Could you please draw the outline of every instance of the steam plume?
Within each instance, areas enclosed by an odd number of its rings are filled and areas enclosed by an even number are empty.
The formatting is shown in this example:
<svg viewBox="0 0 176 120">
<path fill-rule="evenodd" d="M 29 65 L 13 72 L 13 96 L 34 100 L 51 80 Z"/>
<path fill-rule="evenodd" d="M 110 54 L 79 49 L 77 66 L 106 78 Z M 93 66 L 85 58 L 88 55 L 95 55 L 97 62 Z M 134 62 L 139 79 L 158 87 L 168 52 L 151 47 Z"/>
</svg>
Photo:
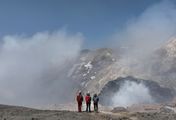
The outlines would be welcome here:
<svg viewBox="0 0 176 120">
<path fill-rule="evenodd" d="M 137 83 L 128 81 L 124 81 L 126 82 L 121 86 L 119 90 L 114 96 L 112 99 L 112 102 L 114 107 L 118 106 L 122 106 L 125 107 L 130 106 L 134 104 L 137 104 L 150 103 L 154 102 L 152 96 L 151 96 L 147 87 L 141 83 Z"/>
<path fill-rule="evenodd" d="M 165 0 L 161 2 L 151 6 L 147 9 L 139 16 L 128 21 L 128 22 L 121 32 L 119 32 L 114 36 L 114 40 L 115 40 L 118 46 L 118 41 L 122 41 L 122 43 L 121 44 L 127 48 L 126 55 L 130 56 L 131 57 L 137 57 L 139 58 L 147 55 L 151 53 L 158 48 L 164 43 L 171 37 L 175 36 L 176 32 L 176 6 L 173 2 L 168 0 Z"/>
<path fill-rule="evenodd" d="M 27 105 L 44 104 L 55 103 L 65 100 L 70 88 L 71 88 L 72 84 L 66 77 L 65 70 L 67 72 L 69 63 L 73 62 L 76 58 L 80 51 L 83 38 L 81 34 L 70 35 L 64 30 L 61 30 L 50 33 L 51 32 L 43 32 L 37 33 L 30 37 L 17 35 L 11 36 L 13 35 L 8 35 L 2 38 L 2 42 L 0 44 L 0 103 L 8 104 Z"/>
<path fill-rule="evenodd" d="M 152 65 L 149 59 L 150 55 L 151 55 L 164 44 L 165 44 L 167 40 L 176 35 L 176 6 L 174 2 L 170 0 L 165 0 L 161 2 L 153 5 L 146 9 L 141 15 L 130 20 L 128 22 L 122 31 L 118 32 L 114 37 L 114 42 L 118 44 L 122 45 L 123 49 L 122 59 L 118 61 L 118 65 L 121 65 L 122 68 L 128 68 L 128 73 L 127 74 L 134 76 L 140 76 L 140 78 L 147 75 L 150 79 L 151 77 L 150 72 L 152 70 L 147 68 L 152 68 Z M 113 103 L 117 105 L 124 105 L 122 106 L 130 105 L 134 103 L 147 102 L 151 102 L 152 100 L 150 96 L 147 91 L 146 87 L 142 85 L 138 85 L 131 83 L 126 83 L 116 95 L 112 100 L 114 99 Z M 141 100 L 141 98 L 137 96 L 140 95 L 144 95 L 143 98 L 147 99 L 150 101 Z M 135 95 L 133 97 L 129 96 L 131 94 Z M 120 44 L 119 41 L 123 41 Z M 147 59 L 149 61 L 143 61 Z M 148 66 L 144 66 L 144 65 L 144 64 Z M 135 96 L 134 100 L 133 98 Z M 140 91 L 143 90 L 145 91 Z"/>
</svg>

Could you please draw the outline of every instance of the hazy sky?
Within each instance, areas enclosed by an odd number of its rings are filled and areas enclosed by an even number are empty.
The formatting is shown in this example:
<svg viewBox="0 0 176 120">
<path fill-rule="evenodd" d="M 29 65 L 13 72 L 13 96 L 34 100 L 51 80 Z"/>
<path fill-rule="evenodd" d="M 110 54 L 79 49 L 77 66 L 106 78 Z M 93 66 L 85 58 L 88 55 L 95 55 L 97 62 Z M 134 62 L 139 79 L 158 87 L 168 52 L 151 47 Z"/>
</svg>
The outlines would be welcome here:
<svg viewBox="0 0 176 120">
<path fill-rule="evenodd" d="M 35 32 L 49 31 L 53 31 L 57 30 L 61 28 L 66 28 L 70 33 L 81 32 L 86 39 L 84 47 L 92 47 L 100 46 L 104 45 L 104 41 L 115 32 L 122 28 L 128 20 L 141 14 L 145 9 L 151 5 L 162 0 L 0 0 L 0 36 L 15 34 L 24 34 L 29 35 L 37 33 Z"/>
</svg>

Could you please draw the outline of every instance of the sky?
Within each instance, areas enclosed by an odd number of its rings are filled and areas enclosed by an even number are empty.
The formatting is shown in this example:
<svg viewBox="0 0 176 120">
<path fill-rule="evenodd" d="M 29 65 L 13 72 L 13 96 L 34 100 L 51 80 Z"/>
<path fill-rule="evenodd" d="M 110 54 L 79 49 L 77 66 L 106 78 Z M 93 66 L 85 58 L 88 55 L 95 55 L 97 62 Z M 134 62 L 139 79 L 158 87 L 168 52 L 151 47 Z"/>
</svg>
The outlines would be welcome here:
<svg viewBox="0 0 176 120">
<path fill-rule="evenodd" d="M 34 34 L 38 32 L 49 31 L 56 31 L 63 28 L 69 32 L 73 34 L 79 32 L 85 37 L 84 48 L 91 48 L 104 46 L 108 38 L 115 32 L 121 29 L 126 23 L 130 19 L 134 17 L 138 16 L 147 8 L 153 4 L 160 2 L 162 0 L 0 0 L 0 37 L 7 35 L 11 35 L 18 34 L 16 35 L 24 34 L 29 36 Z"/>
</svg>

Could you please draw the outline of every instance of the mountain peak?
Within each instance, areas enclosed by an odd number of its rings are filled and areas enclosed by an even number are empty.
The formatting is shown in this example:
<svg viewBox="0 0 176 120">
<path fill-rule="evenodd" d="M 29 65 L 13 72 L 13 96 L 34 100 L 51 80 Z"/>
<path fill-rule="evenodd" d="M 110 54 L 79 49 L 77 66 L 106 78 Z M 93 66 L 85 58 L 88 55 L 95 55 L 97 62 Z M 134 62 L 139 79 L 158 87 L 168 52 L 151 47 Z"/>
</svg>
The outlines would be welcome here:
<svg viewBox="0 0 176 120">
<path fill-rule="evenodd" d="M 167 41 L 164 45 L 164 46 L 161 47 L 160 51 L 163 55 L 163 53 L 168 57 L 176 57 L 176 37 L 173 37 Z"/>
</svg>

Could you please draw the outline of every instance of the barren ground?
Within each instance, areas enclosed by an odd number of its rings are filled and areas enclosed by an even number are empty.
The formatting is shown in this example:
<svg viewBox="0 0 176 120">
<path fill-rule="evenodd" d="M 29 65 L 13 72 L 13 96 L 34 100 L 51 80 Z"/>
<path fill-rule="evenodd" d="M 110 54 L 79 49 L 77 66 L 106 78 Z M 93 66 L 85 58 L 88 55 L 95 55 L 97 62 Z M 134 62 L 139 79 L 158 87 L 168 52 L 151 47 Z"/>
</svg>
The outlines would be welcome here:
<svg viewBox="0 0 176 120">
<path fill-rule="evenodd" d="M 91 112 L 93 113 L 87 113 L 85 112 L 79 113 L 75 111 L 53 110 L 40 110 L 22 107 L 0 105 L 0 120 L 176 120 L 176 114 L 174 113 L 170 113 L 148 112 L 141 112 L 143 113 L 135 112 L 123 112 L 119 113 L 103 112 L 97 113 Z"/>
</svg>

